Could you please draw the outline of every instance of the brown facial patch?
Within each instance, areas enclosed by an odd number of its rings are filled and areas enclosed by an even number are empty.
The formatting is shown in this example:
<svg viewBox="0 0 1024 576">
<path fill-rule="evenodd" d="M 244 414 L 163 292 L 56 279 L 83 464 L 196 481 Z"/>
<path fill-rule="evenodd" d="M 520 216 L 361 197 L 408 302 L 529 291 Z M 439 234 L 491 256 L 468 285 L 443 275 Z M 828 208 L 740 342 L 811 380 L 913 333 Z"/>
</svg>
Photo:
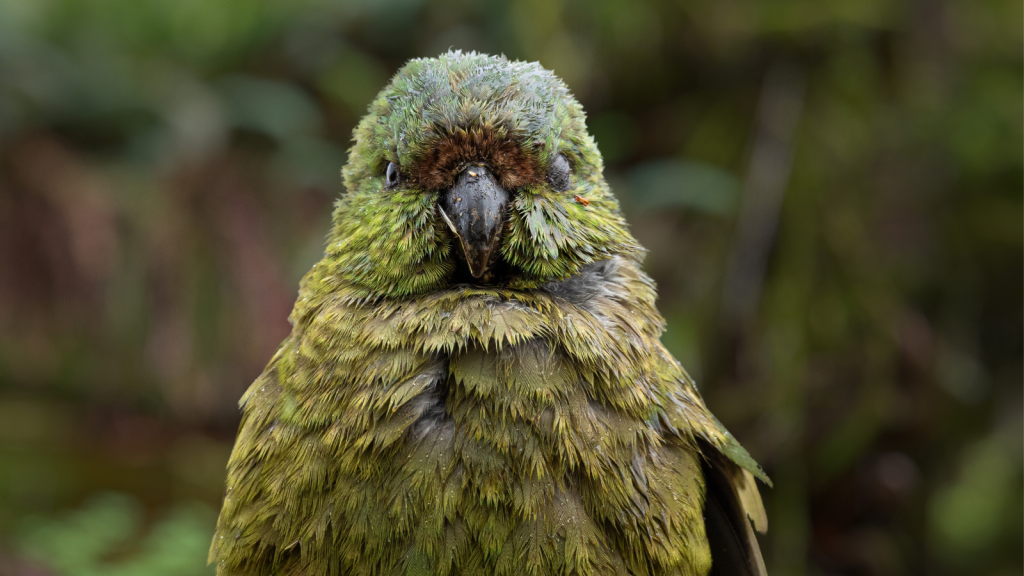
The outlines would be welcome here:
<svg viewBox="0 0 1024 576">
<path fill-rule="evenodd" d="M 499 130 L 484 127 L 458 131 L 438 137 L 432 144 L 428 152 L 418 159 L 410 171 L 410 177 L 423 189 L 444 189 L 450 187 L 464 168 L 473 163 L 484 163 L 489 167 L 503 188 L 510 190 L 529 185 L 537 184 L 543 181 L 543 174 L 535 159 L 527 155 L 516 141 Z"/>
</svg>

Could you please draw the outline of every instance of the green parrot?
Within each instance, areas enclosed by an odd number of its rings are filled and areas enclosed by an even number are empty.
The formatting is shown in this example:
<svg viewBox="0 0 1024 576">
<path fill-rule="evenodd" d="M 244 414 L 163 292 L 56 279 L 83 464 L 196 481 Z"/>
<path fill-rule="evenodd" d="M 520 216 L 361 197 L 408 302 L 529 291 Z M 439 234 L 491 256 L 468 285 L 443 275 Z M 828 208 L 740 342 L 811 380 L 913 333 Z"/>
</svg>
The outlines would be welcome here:
<svg viewBox="0 0 1024 576">
<path fill-rule="evenodd" d="M 229 464 L 226 492 L 209 556 L 220 576 L 433 575 L 764 575 L 765 569 L 752 528 L 766 529 L 766 517 L 754 479 L 770 480 L 704 404 L 691 378 L 658 340 L 666 324 L 655 307 L 656 287 L 640 266 L 645 252 L 632 236 L 604 177 L 602 157 L 586 128 L 584 112 L 562 81 L 538 64 L 457 51 L 407 63 L 376 98 L 357 127 L 343 178 L 347 193 L 337 202 L 325 255 L 304 277 L 290 320 L 294 329 L 240 401 L 243 417 Z"/>
</svg>

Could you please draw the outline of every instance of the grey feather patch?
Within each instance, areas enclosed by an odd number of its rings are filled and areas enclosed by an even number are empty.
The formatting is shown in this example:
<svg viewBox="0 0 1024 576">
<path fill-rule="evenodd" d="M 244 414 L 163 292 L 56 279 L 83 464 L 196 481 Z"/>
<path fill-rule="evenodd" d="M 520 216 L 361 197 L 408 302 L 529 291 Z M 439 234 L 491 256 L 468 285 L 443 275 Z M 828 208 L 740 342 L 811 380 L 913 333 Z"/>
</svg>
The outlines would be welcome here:
<svg viewBox="0 0 1024 576">
<path fill-rule="evenodd" d="M 447 370 L 446 363 L 438 361 L 402 385 L 408 387 L 408 392 L 406 397 L 396 394 L 402 403 L 407 402 L 414 405 L 419 416 L 410 431 L 412 438 L 421 439 L 430 434 L 447 418 L 446 405 L 446 399 L 447 393 L 445 383 L 447 376 Z M 398 408 L 393 405 L 392 412 Z"/>
<path fill-rule="evenodd" d="M 588 302 L 600 297 L 613 297 L 615 293 L 613 286 L 616 282 L 620 265 L 621 267 L 620 256 L 592 263 L 582 267 L 579 273 L 575 274 L 564 280 L 547 283 L 541 289 L 552 295 L 563 299 L 577 306 L 585 307 Z"/>
</svg>

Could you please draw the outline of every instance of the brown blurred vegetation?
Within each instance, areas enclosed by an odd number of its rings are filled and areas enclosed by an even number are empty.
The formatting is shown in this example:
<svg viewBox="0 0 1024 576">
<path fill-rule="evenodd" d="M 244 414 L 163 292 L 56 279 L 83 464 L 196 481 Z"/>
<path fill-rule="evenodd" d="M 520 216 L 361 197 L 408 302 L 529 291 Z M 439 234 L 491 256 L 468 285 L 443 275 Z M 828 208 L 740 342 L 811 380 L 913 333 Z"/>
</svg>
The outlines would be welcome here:
<svg viewBox="0 0 1024 576">
<path fill-rule="evenodd" d="M 202 565 L 238 415 L 235 401 L 283 339 L 298 280 L 321 253 L 352 128 L 373 96 L 406 59 L 459 48 L 539 61 L 565 79 L 586 108 L 612 183 L 648 256 L 670 327 L 663 340 L 699 380 L 709 405 L 772 474 L 776 488 L 764 492 L 772 525 L 762 543 L 772 575 L 1022 574 L 1022 506 L 1022 8 L 1020 2 L 948 0 L 629 1 L 307 0 L 0 0 L 0 574 L 209 575 Z"/>
</svg>

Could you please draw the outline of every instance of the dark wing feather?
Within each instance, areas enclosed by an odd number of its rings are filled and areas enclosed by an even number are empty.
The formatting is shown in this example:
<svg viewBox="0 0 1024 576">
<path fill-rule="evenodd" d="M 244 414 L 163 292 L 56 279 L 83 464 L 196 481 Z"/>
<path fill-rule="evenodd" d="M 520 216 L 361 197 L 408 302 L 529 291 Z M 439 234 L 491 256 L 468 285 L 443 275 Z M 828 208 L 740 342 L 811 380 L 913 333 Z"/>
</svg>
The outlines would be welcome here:
<svg viewBox="0 0 1024 576">
<path fill-rule="evenodd" d="M 710 576 L 768 576 L 751 523 L 757 517 L 763 518 L 764 513 L 757 496 L 756 510 L 746 510 L 752 506 L 741 501 L 741 494 L 752 489 L 756 492 L 752 477 L 738 466 L 720 455 L 713 448 L 707 447 L 702 465 L 706 486 L 705 509 L 705 527 L 713 561 Z"/>
</svg>

